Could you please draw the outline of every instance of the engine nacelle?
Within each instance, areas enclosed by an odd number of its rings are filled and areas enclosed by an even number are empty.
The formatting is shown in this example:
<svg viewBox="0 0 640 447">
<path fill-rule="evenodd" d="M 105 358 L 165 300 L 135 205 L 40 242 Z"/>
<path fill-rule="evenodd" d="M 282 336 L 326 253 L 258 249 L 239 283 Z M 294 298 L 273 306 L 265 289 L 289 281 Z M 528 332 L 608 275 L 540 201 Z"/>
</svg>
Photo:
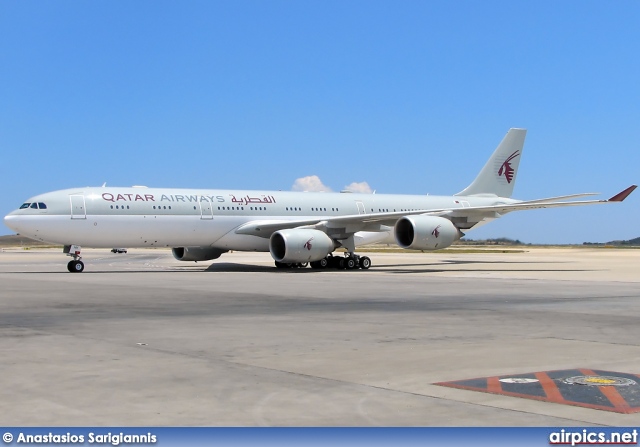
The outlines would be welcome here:
<svg viewBox="0 0 640 447">
<path fill-rule="evenodd" d="M 274 260 L 278 262 L 289 263 L 301 263 L 315 261 L 319 260 L 325 257 L 335 249 L 334 241 L 326 234 L 322 231 L 309 229 L 287 229 L 274 232 L 270 237 L 269 246 L 270 252 Z"/>
<path fill-rule="evenodd" d="M 172 248 L 172 253 L 175 259 L 181 261 L 203 261 L 217 259 L 224 253 L 228 251 L 210 247 L 179 247 L 175 248 Z"/>
<path fill-rule="evenodd" d="M 462 236 L 460 232 L 450 220 L 441 217 L 417 215 L 403 217 L 397 221 L 394 230 L 394 235 L 399 246 L 406 249 L 429 250 L 435 250 L 448 247 Z"/>
</svg>

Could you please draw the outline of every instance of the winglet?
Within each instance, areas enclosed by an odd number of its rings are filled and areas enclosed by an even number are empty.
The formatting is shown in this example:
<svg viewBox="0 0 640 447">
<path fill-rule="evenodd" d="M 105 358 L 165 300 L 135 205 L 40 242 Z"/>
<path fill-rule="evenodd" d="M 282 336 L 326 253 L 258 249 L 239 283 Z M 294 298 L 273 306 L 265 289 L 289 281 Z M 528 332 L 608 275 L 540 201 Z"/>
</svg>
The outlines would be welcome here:
<svg viewBox="0 0 640 447">
<path fill-rule="evenodd" d="M 637 185 L 632 185 L 619 193 L 607 200 L 610 202 L 621 202 L 625 200 L 637 187 Z"/>
</svg>

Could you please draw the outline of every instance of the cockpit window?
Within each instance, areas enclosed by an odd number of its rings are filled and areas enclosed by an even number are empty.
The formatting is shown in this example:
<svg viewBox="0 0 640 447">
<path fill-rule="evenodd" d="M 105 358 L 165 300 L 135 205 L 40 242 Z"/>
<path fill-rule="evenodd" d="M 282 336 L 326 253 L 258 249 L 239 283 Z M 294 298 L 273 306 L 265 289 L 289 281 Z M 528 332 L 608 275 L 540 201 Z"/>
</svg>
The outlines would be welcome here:
<svg viewBox="0 0 640 447">
<path fill-rule="evenodd" d="M 47 205 L 45 203 L 41 202 L 34 202 L 32 203 L 23 203 L 20 207 L 19 209 L 29 209 L 27 208 L 36 209 L 47 209 Z"/>
</svg>

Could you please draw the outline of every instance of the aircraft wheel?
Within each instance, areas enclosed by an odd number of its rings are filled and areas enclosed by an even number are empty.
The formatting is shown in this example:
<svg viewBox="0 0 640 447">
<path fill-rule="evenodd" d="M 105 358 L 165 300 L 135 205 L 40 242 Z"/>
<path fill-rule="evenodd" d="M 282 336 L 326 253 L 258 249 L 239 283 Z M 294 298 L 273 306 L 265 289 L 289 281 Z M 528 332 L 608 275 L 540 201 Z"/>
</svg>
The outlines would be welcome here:
<svg viewBox="0 0 640 447">
<path fill-rule="evenodd" d="M 336 267 L 339 269 L 345 269 L 346 267 L 346 259 L 342 258 L 340 258 L 337 262 L 337 263 Z"/>
<path fill-rule="evenodd" d="M 73 273 L 79 273 L 83 272 L 84 268 L 84 263 L 81 261 L 70 261 L 67 266 L 69 271 Z"/>
<path fill-rule="evenodd" d="M 321 269 L 327 268 L 329 264 L 329 260 L 325 257 L 326 258 L 321 259 L 318 261 L 317 262 L 318 268 L 323 268 Z"/>
<path fill-rule="evenodd" d="M 369 257 L 365 256 L 360 258 L 360 268 L 364 270 L 365 270 L 369 269 L 371 265 L 371 261 Z"/>
<path fill-rule="evenodd" d="M 287 265 L 284 263 L 280 263 L 282 262 L 275 261 L 275 265 L 276 267 L 281 269 L 286 268 L 287 268 Z"/>
<path fill-rule="evenodd" d="M 356 267 L 356 263 L 355 259 L 351 258 L 348 258 L 346 261 L 346 268 L 349 269 L 353 269 Z"/>
</svg>

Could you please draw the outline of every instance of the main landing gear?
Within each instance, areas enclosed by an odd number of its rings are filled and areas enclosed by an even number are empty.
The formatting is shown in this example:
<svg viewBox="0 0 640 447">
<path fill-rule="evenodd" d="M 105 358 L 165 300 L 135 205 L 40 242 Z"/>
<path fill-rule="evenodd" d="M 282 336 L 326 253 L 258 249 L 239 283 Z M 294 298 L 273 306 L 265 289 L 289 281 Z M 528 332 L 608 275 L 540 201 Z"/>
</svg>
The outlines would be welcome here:
<svg viewBox="0 0 640 447">
<path fill-rule="evenodd" d="M 312 269 L 321 269 L 332 268 L 344 270 L 345 269 L 350 270 L 357 269 L 368 270 L 371 266 L 371 261 L 369 257 L 365 256 L 360 256 L 353 253 L 348 253 L 343 257 L 330 255 L 317 261 L 313 261 L 309 263 Z M 279 268 L 286 268 L 290 269 L 297 268 L 305 268 L 308 263 L 283 263 L 275 261 L 275 265 Z"/>
<path fill-rule="evenodd" d="M 69 261 L 67 265 L 68 271 L 74 273 L 79 273 L 83 272 L 84 268 L 84 264 L 81 260 L 81 256 L 80 255 L 81 251 L 81 247 L 76 245 L 64 245 L 63 252 L 69 256 L 73 257 L 73 260 Z"/>
<path fill-rule="evenodd" d="M 355 253 L 347 253 L 344 257 L 329 255 L 321 260 L 310 263 L 311 267 L 315 269 L 334 268 L 342 270 L 346 269 L 349 270 L 357 269 L 368 270 L 371 266 L 371 261 L 369 257 L 356 255 Z"/>
</svg>

